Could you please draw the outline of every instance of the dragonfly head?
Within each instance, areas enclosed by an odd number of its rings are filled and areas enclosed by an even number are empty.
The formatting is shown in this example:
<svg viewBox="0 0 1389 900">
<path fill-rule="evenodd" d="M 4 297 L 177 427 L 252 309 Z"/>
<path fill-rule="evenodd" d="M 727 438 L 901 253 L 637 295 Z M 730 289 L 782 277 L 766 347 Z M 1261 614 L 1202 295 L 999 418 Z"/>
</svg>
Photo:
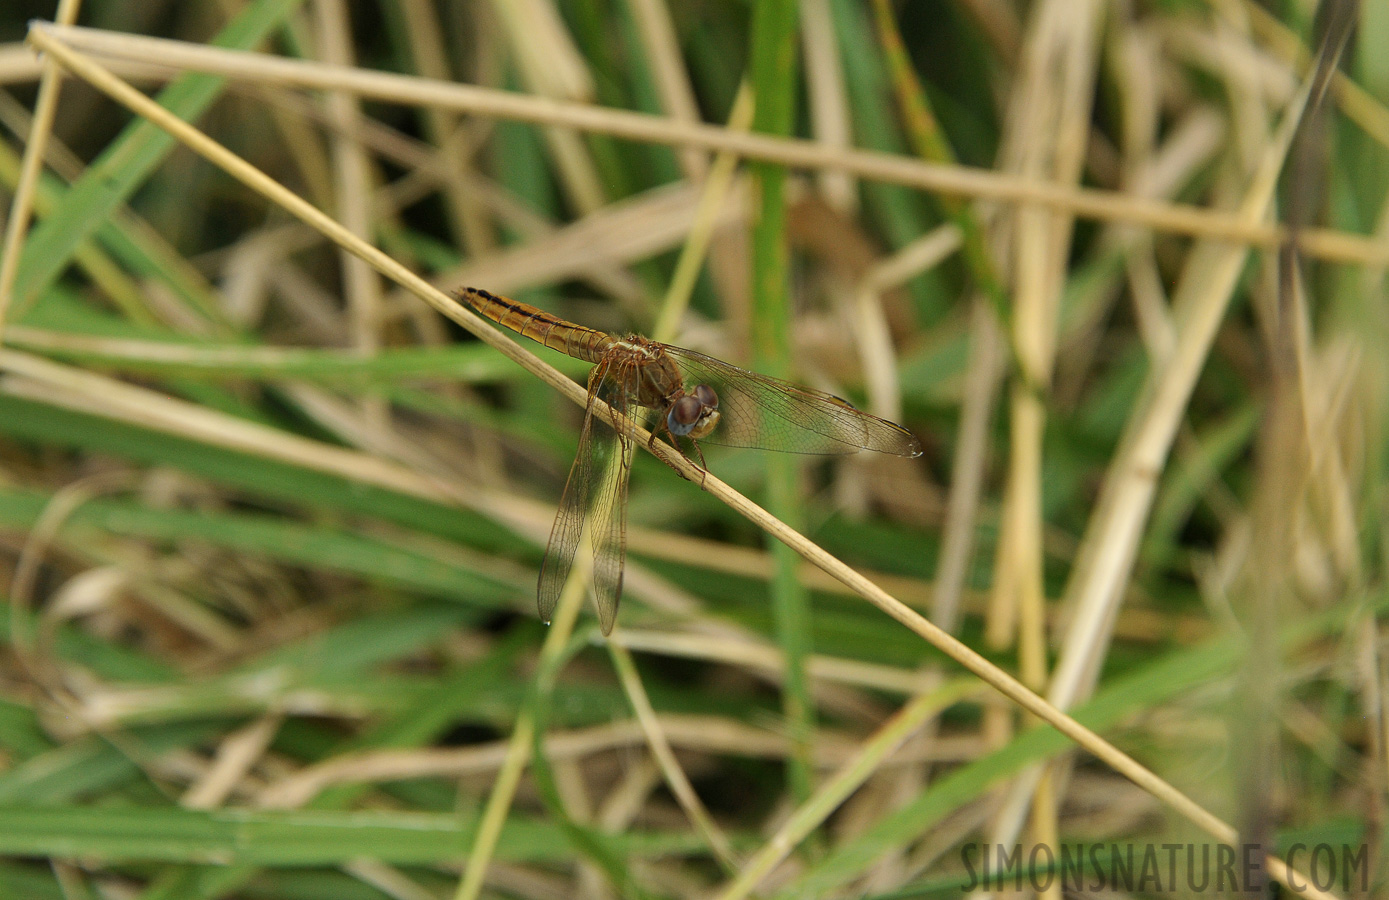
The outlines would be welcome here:
<svg viewBox="0 0 1389 900">
<path fill-rule="evenodd" d="M 716 393 L 709 385 L 700 384 L 692 391 L 681 396 L 671 405 L 667 417 L 667 427 L 674 436 L 696 439 L 706 437 L 717 425 L 720 418 L 718 407 L 719 401 Z"/>
</svg>

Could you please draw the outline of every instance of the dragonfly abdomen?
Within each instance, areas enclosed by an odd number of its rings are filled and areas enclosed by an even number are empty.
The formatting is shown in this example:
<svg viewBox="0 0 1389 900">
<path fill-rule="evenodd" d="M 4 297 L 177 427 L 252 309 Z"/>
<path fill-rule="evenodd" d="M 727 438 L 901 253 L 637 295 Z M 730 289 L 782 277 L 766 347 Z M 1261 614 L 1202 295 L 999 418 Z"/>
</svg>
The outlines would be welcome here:
<svg viewBox="0 0 1389 900">
<path fill-rule="evenodd" d="M 455 292 L 458 299 L 470 306 L 480 314 L 530 339 L 575 358 L 594 363 L 599 362 L 614 339 L 608 334 L 566 321 L 534 306 L 476 288 L 464 287 Z"/>
</svg>

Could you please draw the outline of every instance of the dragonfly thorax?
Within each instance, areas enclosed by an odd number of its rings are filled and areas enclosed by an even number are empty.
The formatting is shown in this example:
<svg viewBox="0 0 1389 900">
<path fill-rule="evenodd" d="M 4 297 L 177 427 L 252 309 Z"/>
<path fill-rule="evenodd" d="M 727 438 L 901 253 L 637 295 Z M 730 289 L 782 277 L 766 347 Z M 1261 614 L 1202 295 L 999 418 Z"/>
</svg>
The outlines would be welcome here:
<svg viewBox="0 0 1389 900">
<path fill-rule="evenodd" d="M 718 398 L 716 393 L 709 385 L 700 384 L 692 391 L 679 397 L 671 404 L 667 417 L 667 427 L 673 435 L 679 437 L 702 438 L 712 432 L 719 422 Z"/>
<path fill-rule="evenodd" d="M 650 408 L 666 410 L 665 426 L 673 437 L 701 438 L 712 432 L 720 420 L 719 399 L 713 388 L 706 384 L 700 384 L 686 392 L 679 367 L 664 345 L 635 334 L 610 343 L 610 356 L 599 366 L 630 373 L 635 381 L 620 387 L 635 397 L 637 404 Z"/>
</svg>

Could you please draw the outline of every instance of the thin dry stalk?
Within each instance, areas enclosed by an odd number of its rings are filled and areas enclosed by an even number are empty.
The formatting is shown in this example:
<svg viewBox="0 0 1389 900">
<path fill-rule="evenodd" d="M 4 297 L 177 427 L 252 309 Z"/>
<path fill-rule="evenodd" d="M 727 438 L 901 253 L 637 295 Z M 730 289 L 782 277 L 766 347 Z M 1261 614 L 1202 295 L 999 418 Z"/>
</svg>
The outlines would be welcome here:
<svg viewBox="0 0 1389 900">
<path fill-rule="evenodd" d="M 1008 478 L 995 567 L 993 609 L 1006 618 L 1016 614 L 1020 679 L 1038 692 L 1047 684 L 1042 535 L 1043 438 L 1047 414 L 1043 399 L 1052 381 L 1061 292 L 1064 285 L 1074 218 L 1054 211 L 1020 205 L 1014 229 L 1013 295 L 1011 344 L 1018 368 L 1011 390 Z M 1037 7 L 1024 46 L 1024 66 L 1009 114 L 1014 130 L 1006 139 L 1021 175 L 1069 184 L 1079 182 L 1089 131 L 1103 5 L 1093 2 L 1079 4 L 1062 0 Z M 1043 782 L 1032 798 L 1032 838 L 1039 844 L 1055 847 L 1058 830 L 1050 785 Z M 1059 898 L 1059 884 L 1052 884 L 1046 894 Z"/>
<path fill-rule="evenodd" d="M 187 808 L 210 809 L 220 806 L 267 750 L 283 719 L 281 715 L 271 714 L 257 718 L 249 724 L 227 735 L 218 746 L 213 763 L 182 797 L 180 802 Z"/>
<path fill-rule="evenodd" d="M 842 151 L 852 145 L 852 126 L 840 53 L 828 0 L 805 0 L 801 3 L 800 16 L 812 128 L 818 142 L 827 147 Z M 824 168 L 816 173 L 817 185 L 827 204 L 837 210 L 848 213 L 858 208 L 857 186 L 847 173 Z"/>
<path fill-rule="evenodd" d="M 1276 247 L 1287 238 L 1285 228 L 1250 221 L 1240 216 L 1182 204 L 1163 203 L 1095 189 L 1079 189 L 969 167 L 936 165 L 905 157 L 867 151 L 834 151 L 812 142 L 754 134 L 741 134 L 711 125 L 681 123 L 658 117 L 460 84 L 435 82 L 411 77 L 219 49 L 183 42 L 36 23 L 30 34 L 42 33 L 73 48 L 120 59 L 160 59 L 173 68 L 208 72 L 265 84 L 325 90 L 336 88 L 383 101 L 439 107 L 483 116 L 566 126 L 649 143 L 730 151 L 742 157 L 803 169 L 841 169 L 862 177 L 953 196 L 1045 206 L 1086 218 L 1148 226 L 1158 230 L 1262 247 Z M 1389 245 L 1378 239 L 1333 230 L 1309 229 L 1300 234 L 1304 255 L 1338 262 L 1389 265 Z"/>
<path fill-rule="evenodd" d="M 20 258 L 20 250 L 32 216 L 34 198 L 51 134 L 61 86 L 61 69 L 49 59 L 43 64 L 32 124 L 21 167 L 21 174 L 13 197 L 0 254 L 0 337 L 3 337 Z M 80 8 L 80 0 L 60 0 L 54 21 L 59 25 L 70 25 L 75 22 Z"/>
<path fill-rule="evenodd" d="M 609 641 L 607 645 L 621 684 L 637 717 L 649 747 L 670 789 L 692 824 L 728 872 L 736 871 L 739 861 L 726 836 L 714 821 L 678 762 L 642 683 L 631 655 L 619 641 Z"/>
<path fill-rule="evenodd" d="M 372 166 L 364 147 L 350 135 L 360 132 L 361 111 L 356 98 L 344 91 L 329 91 L 325 99 L 328 119 L 334 127 L 331 147 L 337 217 L 348 230 L 365 241 L 371 237 L 376 216 L 372 204 Z M 371 355 L 378 349 L 382 299 L 378 276 L 362 258 L 343 250 L 340 255 L 354 346 L 361 353 Z M 348 12 L 343 0 L 315 0 L 313 6 L 318 41 L 325 61 L 347 67 L 353 64 Z M 379 401 L 372 404 L 378 416 L 384 417 L 385 409 Z"/>
<path fill-rule="evenodd" d="M 783 861 L 808 834 L 815 829 L 877 770 L 888 755 L 901 745 L 927 721 L 948 707 L 969 697 L 979 687 L 971 682 L 956 680 L 912 699 L 864 742 L 859 752 L 819 788 L 802 806 L 797 809 L 728 885 L 716 895 L 719 900 L 739 900 L 751 894 L 779 863 Z"/>
<path fill-rule="evenodd" d="M 425 133 L 436 152 L 427 155 L 444 175 L 440 186 L 451 217 L 452 229 L 464 251 L 472 255 L 482 255 L 494 249 L 495 241 L 487 216 L 479 201 L 468 187 L 462 174 L 471 167 L 462 145 L 459 118 L 442 110 L 423 109 Z M 445 81 L 450 79 L 450 70 L 441 36 L 443 32 L 436 5 L 426 0 L 401 0 L 399 6 L 414 64 L 419 73 L 431 79 Z"/>
<path fill-rule="evenodd" d="M 574 46 L 558 11 L 550 0 L 500 0 L 492 4 L 503 24 L 510 48 L 529 90 L 539 97 L 588 101 L 594 95 L 593 78 L 583 57 Z M 605 204 L 602 180 L 578 130 L 553 126 L 544 132 L 562 187 L 570 202 L 582 213 L 593 213 Z"/>
<path fill-rule="evenodd" d="M 646 63 L 650 69 L 663 110 L 675 121 L 699 122 L 700 116 L 693 89 L 682 61 L 683 55 L 666 0 L 628 0 L 642 43 Z M 708 159 L 696 150 L 685 150 L 678 157 L 685 176 L 692 181 L 702 181 L 708 171 Z"/>
<path fill-rule="evenodd" d="M 502 829 L 509 815 L 522 772 L 531 759 L 536 735 L 534 708 L 528 704 L 517 718 L 502 766 L 494 781 L 455 895 L 455 900 L 475 900 L 479 895 Z M 557 663 L 572 635 L 591 574 L 591 554 L 580 553 L 564 587 L 539 656 L 540 672 L 550 671 L 553 678 Z M 535 689 L 538 693 L 544 689 L 538 683 Z"/>
<path fill-rule="evenodd" d="M 993 612 L 1007 624 L 1017 618 L 1020 667 L 1024 682 L 1040 691 L 1045 683 L 1042 569 L 1042 439 L 1046 416 L 1042 397 L 1051 382 L 1058 310 L 1073 219 L 1057 212 L 1023 205 L 1015 213 L 1011 342 L 1019 370 L 1013 386 L 1010 409 L 1010 453 L 1004 506 L 995 566 Z M 1051 1 L 1034 10 L 1034 22 L 1024 47 L 1025 62 L 1019 90 L 1011 105 L 1011 131 L 1005 139 L 1005 165 L 1030 178 L 1068 183 L 1078 180 L 1089 123 L 1101 6 Z M 994 641 L 1013 632 L 1012 627 L 990 625 Z"/>
</svg>

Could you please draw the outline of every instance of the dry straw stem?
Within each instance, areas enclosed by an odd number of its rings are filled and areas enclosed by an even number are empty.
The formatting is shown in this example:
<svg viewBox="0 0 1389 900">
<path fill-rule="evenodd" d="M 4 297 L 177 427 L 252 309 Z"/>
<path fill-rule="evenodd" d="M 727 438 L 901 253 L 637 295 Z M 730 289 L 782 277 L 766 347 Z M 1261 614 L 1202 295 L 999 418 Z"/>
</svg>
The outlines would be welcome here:
<svg viewBox="0 0 1389 900">
<path fill-rule="evenodd" d="M 1037 691 L 1045 690 L 1048 682 L 1043 573 L 1043 442 L 1049 408 L 1039 392 L 1052 382 L 1063 291 L 1075 219 L 1066 213 L 1022 204 L 1014 210 L 1012 250 L 1013 297 L 1008 324 L 1018 371 L 1011 383 L 1008 418 L 1010 435 L 1006 485 L 994 565 L 994 600 L 989 628 L 999 636 L 1006 631 L 1017 645 L 1020 679 Z M 1034 11 L 1025 41 L 1019 89 L 1011 96 L 1002 157 L 1022 176 L 1075 185 L 1081 178 L 1090 128 L 1102 26 L 1102 4 L 1095 1 L 1049 0 Z M 1058 846 L 1057 810 L 1047 781 L 1031 794 L 1031 837 L 1039 844 Z M 1053 885 L 1046 895 L 1059 897 L 1059 885 Z"/>
<path fill-rule="evenodd" d="M 699 119 L 698 103 L 686 69 L 682 63 L 683 53 L 667 4 L 656 0 L 632 0 L 629 4 L 643 48 L 645 61 L 650 70 L 663 109 L 672 119 L 696 123 Z M 692 149 L 679 155 L 680 165 L 687 178 L 698 182 L 705 176 L 708 164 L 704 155 Z"/>
<path fill-rule="evenodd" d="M 607 646 L 623 689 L 637 717 L 649 748 L 674 796 L 690 821 L 728 873 L 737 872 L 739 861 L 727 838 L 703 804 L 688 777 L 680 766 L 655 710 L 652 706 L 628 649 L 619 642 L 609 641 Z"/>
<path fill-rule="evenodd" d="M 436 777 L 457 778 L 492 776 L 506 762 L 512 741 L 508 739 L 460 748 L 393 749 L 340 755 L 293 772 L 266 784 L 255 794 L 254 805 L 269 809 L 292 809 L 302 807 L 331 786 Z M 657 716 L 659 726 L 672 745 L 688 752 L 747 758 L 784 760 L 790 752 L 790 743 L 783 735 L 735 720 L 713 716 L 664 713 Z M 551 762 L 576 760 L 602 753 L 637 748 L 647 741 L 643 724 L 634 719 L 546 734 L 546 753 Z M 861 748 L 851 736 L 827 732 L 816 746 L 814 761 L 820 767 L 841 766 Z M 971 738 L 947 742 L 924 753 L 901 753 L 888 760 L 905 764 L 966 758 L 973 750 Z"/>
<path fill-rule="evenodd" d="M 929 721 L 954 704 L 970 698 L 980 688 L 976 684 L 957 679 L 913 698 L 884 723 L 864 743 L 859 752 L 819 787 L 812 796 L 787 819 L 729 885 L 717 895 L 717 900 L 740 900 L 753 892 L 757 886 L 809 834 L 818 827 L 856 790 L 881 767 L 884 760 Z"/>
<path fill-rule="evenodd" d="M 653 441 L 649 432 L 624 418 L 614 420 L 610 408 L 596 400 L 598 412 L 685 478 L 702 483 L 704 489 L 763 530 L 833 576 L 914 633 L 928 641 L 1012 701 L 1044 721 L 1219 840 L 1232 844 L 1238 837 L 1233 828 L 1085 726 L 1065 714 L 965 645 L 712 475 L 699 468 L 666 443 Z M 381 272 L 582 407 L 589 401 L 584 389 L 376 248 L 357 239 L 346 228 L 187 123 L 179 119 L 88 57 L 82 56 L 58 40 L 56 29 L 35 25 L 28 39 L 37 50 L 50 54 L 68 69 L 134 112 L 147 119 L 244 184 L 318 230 L 335 243 L 358 254 Z M 1287 866 L 1271 856 L 1265 862 L 1275 878 L 1287 884 Z M 1302 896 L 1331 896 L 1308 888 Z"/>
<path fill-rule="evenodd" d="M 849 147 L 853 138 L 853 129 L 843 64 L 828 0 L 801 0 L 799 14 L 803 50 L 804 70 L 813 138 L 818 144 L 841 151 Z M 833 209 L 846 212 L 856 210 L 858 203 L 858 195 L 855 183 L 845 172 L 822 168 L 817 174 L 819 193 Z"/>
<path fill-rule="evenodd" d="M 0 252 L 0 332 L 6 320 L 19 264 L 19 249 L 28 227 L 48 142 L 55 116 L 61 83 L 59 68 L 50 61 L 44 61 L 30 134 L 26 148 Z M 80 0 L 61 0 L 55 15 L 55 22 L 68 26 L 76 20 Z"/>
<path fill-rule="evenodd" d="M 180 798 L 180 805 L 193 809 L 213 809 L 221 806 L 265 753 L 284 719 L 280 714 L 273 713 L 260 716 L 247 725 L 225 737 L 217 749 L 214 761 Z"/>
<path fill-rule="evenodd" d="M 494 781 L 455 895 L 455 900 L 473 900 L 480 894 L 485 876 L 515 797 L 522 772 L 531 759 L 536 735 L 536 706 L 534 700 L 524 704 L 515 724 L 501 769 Z M 561 594 L 539 656 L 539 673 L 533 686 L 533 698 L 551 692 L 560 660 L 572 635 L 591 572 L 591 553 L 580 552 Z"/>
<path fill-rule="evenodd" d="M 1287 239 L 1284 227 L 1248 222 L 1239 216 L 1186 205 L 1165 203 L 1102 190 L 1066 186 L 969 167 L 938 165 L 882 152 L 829 149 L 815 142 L 732 131 L 713 125 L 681 122 L 666 118 L 467 85 L 201 46 L 179 41 L 36 23 L 29 33 L 107 58 L 146 63 L 156 58 L 174 70 L 191 69 L 271 86 L 344 91 L 387 102 L 443 108 L 487 117 L 565 126 L 648 143 L 732 152 L 744 158 L 810 170 L 840 170 L 869 179 L 955 196 L 1040 205 L 1098 220 L 1150 226 L 1155 229 L 1271 248 Z M 1340 262 L 1389 265 L 1389 243 L 1374 238 L 1327 229 L 1306 229 L 1298 235 L 1305 255 Z"/>
<path fill-rule="evenodd" d="M 363 240 L 371 236 L 374 218 L 371 162 L 364 145 L 353 136 L 360 131 L 359 123 L 362 117 L 358 99 L 348 92 L 330 90 L 325 99 L 328 117 L 331 123 L 331 154 L 337 219 Z M 374 353 L 378 347 L 382 299 L 379 278 L 360 257 L 345 251 L 341 253 L 344 291 L 347 299 L 354 348 L 365 353 Z M 343 0 L 317 0 L 312 6 L 317 41 L 326 59 L 331 63 L 347 66 L 352 64 L 352 47 L 347 13 Z"/>
<path fill-rule="evenodd" d="M 718 213 L 727 206 L 726 199 L 731 186 L 738 159 L 733 153 L 724 152 L 717 155 L 704 180 L 687 238 L 684 243 L 652 333 L 655 340 L 666 341 L 673 339 L 686 310 L 718 221 Z M 744 132 L 751 124 L 753 113 L 753 97 L 749 86 L 745 81 L 740 87 L 730 113 L 728 128 Z"/>
<path fill-rule="evenodd" d="M 1389 110 L 1373 95 L 1340 70 L 1332 74 L 1330 89 L 1344 115 L 1382 145 L 1389 148 Z M 1268 10 L 1253 0 L 1243 0 L 1242 11 L 1247 15 L 1255 33 L 1282 59 L 1297 66 L 1305 74 L 1312 65 L 1311 56 L 1304 42 Z"/>
<path fill-rule="evenodd" d="M 1248 256 L 1244 247 L 1202 240 L 1193 249 L 1174 301 L 1175 338 L 1172 353 L 1154 368 L 1143 393 L 1144 399 L 1128 422 L 1067 585 L 1062 606 L 1074 612 L 1048 692 L 1049 700 L 1067 709 L 1090 693 L 1110 637 L 1110 632 L 1157 489 L 1157 474 L 1163 470 L 1181 421 Z M 1317 82 L 1313 73 L 1292 97 L 1273 136 L 1265 141 L 1236 214 L 1250 223 L 1264 220 L 1292 141 Z M 1015 780 L 990 840 L 1007 845 L 1021 829 L 1026 810 L 1044 769 L 1034 765 Z"/>
<path fill-rule="evenodd" d="M 1016 635 L 1021 675 L 1025 683 L 1040 691 L 1046 683 L 1042 530 L 1043 437 L 1047 412 L 1040 392 L 1051 382 L 1061 297 L 1074 218 L 1057 212 L 1024 204 L 1014 210 L 1012 247 L 1013 293 L 1008 325 L 1018 372 L 1012 384 L 1009 406 L 1009 458 L 998 545 L 995 552 L 994 615 L 990 628 L 997 638 Z M 1005 165 L 1028 177 L 1071 184 L 1079 180 L 1089 128 L 1101 20 L 1099 4 L 1051 0 L 1037 9 L 1024 46 L 1021 88 L 1011 97 L 1002 153 Z"/>
</svg>

